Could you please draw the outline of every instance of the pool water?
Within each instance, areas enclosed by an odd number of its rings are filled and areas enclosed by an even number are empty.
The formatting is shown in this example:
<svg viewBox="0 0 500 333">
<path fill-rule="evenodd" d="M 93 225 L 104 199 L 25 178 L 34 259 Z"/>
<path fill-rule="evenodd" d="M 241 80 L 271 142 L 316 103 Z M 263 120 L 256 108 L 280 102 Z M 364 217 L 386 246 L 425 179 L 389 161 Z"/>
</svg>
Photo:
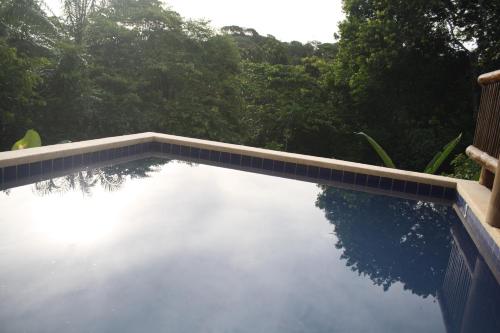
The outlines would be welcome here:
<svg viewBox="0 0 500 333">
<path fill-rule="evenodd" d="M 147 159 L 98 169 L 88 169 L 66 176 L 0 192 L 0 332 L 500 332 L 500 288 L 451 207 L 359 192 L 261 174 L 177 161 Z"/>
</svg>

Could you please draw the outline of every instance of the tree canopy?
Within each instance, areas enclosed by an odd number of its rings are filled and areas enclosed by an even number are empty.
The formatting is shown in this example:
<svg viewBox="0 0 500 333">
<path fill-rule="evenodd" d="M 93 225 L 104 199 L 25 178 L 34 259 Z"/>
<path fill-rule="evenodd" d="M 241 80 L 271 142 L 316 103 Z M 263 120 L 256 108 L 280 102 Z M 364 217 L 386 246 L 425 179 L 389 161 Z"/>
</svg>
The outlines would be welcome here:
<svg viewBox="0 0 500 333">
<path fill-rule="evenodd" d="M 446 142 L 463 132 L 462 149 L 471 142 L 479 94 L 475 81 L 478 73 L 500 68 L 500 27 L 497 16 L 499 4 L 492 0 L 441 0 L 404 2 L 392 0 L 343 0 L 346 19 L 340 23 L 336 42 L 283 42 L 270 35 L 264 36 L 251 27 L 229 26 L 216 30 L 208 22 L 185 19 L 159 0 L 65 0 L 62 18 L 50 13 L 42 0 L 5 0 L 0 3 L 0 148 L 5 151 L 30 128 L 37 128 L 45 144 L 148 131 L 155 131 L 376 164 L 380 163 L 370 147 L 354 132 L 365 132 L 382 144 L 403 169 L 420 170 Z"/>
</svg>

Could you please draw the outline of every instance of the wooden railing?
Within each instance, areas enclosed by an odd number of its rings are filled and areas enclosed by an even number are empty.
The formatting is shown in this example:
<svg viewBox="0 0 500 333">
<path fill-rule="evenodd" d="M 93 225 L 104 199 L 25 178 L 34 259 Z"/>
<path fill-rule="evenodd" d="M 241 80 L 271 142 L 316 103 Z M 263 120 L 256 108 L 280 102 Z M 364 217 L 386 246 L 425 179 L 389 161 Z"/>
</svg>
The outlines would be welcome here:
<svg viewBox="0 0 500 333">
<path fill-rule="evenodd" d="M 482 92 L 473 145 L 468 147 L 466 151 L 468 156 L 475 161 L 482 167 L 480 179 L 479 183 L 492 190 L 486 221 L 493 226 L 500 227 L 500 177 L 494 177 L 500 174 L 499 158 L 500 154 L 500 69 L 493 72 L 481 75 L 477 80 L 482 87 Z"/>
</svg>

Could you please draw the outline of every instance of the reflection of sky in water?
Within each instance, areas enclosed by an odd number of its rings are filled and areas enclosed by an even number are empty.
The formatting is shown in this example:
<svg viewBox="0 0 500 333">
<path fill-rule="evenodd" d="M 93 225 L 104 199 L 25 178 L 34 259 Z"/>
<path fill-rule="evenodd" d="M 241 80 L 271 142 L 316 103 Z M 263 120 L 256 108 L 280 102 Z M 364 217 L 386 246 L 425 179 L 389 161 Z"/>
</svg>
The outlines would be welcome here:
<svg viewBox="0 0 500 333">
<path fill-rule="evenodd" d="M 396 282 L 386 291 L 368 278 L 351 271 L 340 258 L 342 250 L 334 247 L 337 240 L 324 212 L 314 205 L 320 190 L 315 184 L 201 165 L 194 167 L 170 162 L 148 178 L 127 180 L 117 191 L 109 192 L 96 185 L 90 196 L 77 191 L 41 196 L 33 193 L 33 185 L 12 189 L 9 195 L 0 194 L 0 332 L 68 332 L 73 331 L 124 332 L 333 332 L 444 332 L 444 327 L 438 304 L 434 297 L 422 298 L 403 288 L 402 283 Z"/>
</svg>

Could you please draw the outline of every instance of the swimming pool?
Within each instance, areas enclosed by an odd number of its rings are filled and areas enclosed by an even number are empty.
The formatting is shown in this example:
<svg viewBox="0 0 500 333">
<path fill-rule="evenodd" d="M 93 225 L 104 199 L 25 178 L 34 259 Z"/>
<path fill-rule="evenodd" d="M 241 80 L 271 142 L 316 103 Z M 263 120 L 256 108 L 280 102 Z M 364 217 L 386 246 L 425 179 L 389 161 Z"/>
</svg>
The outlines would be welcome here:
<svg viewBox="0 0 500 333">
<path fill-rule="evenodd" d="M 451 207 L 426 200 L 404 199 L 331 186 L 320 180 L 310 182 L 179 160 L 147 158 L 101 167 L 82 167 L 76 172 L 8 189 L 0 195 L 0 331 L 5 332 L 394 332 L 498 332 L 500 327 L 500 293 L 498 284 Z"/>
</svg>

